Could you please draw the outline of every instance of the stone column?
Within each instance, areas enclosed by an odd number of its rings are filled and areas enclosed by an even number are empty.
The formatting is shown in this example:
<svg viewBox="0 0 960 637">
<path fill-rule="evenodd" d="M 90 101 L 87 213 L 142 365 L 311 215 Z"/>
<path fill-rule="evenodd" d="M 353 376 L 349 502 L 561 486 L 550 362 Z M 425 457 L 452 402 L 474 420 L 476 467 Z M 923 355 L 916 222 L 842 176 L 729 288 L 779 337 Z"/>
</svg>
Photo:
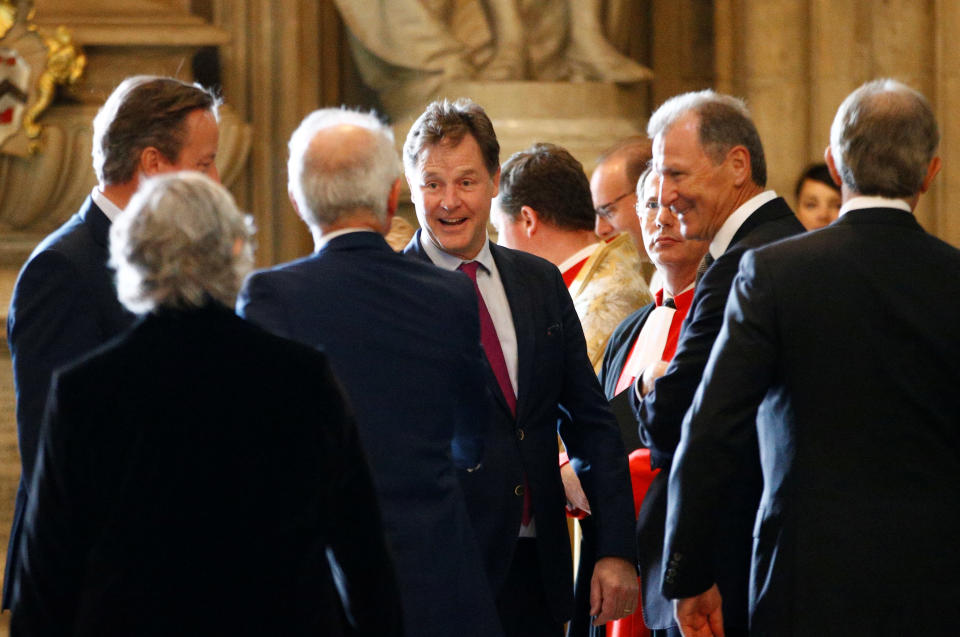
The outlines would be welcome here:
<svg viewBox="0 0 960 637">
<path fill-rule="evenodd" d="M 715 25 L 717 90 L 744 98 L 752 114 L 764 145 L 768 173 L 767 185 L 792 203 L 794 179 L 812 158 L 808 154 L 809 140 L 809 57 L 807 52 L 808 30 L 808 3 L 804 0 L 766 0 L 762 2 L 751 2 L 747 0 L 718 0 L 715 4 Z"/>
<path fill-rule="evenodd" d="M 945 164 L 931 191 L 922 198 L 915 215 L 929 232 L 960 246 L 960 222 L 949 213 L 960 203 L 960 187 L 953 175 L 960 172 L 956 142 L 960 142 L 960 118 L 953 112 L 960 96 L 960 69 L 956 64 L 958 50 L 954 35 L 960 27 L 960 5 L 949 0 L 891 0 L 867 4 L 854 0 L 719 0 L 715 1 L 716 89 L 746 98 L 755 118 L 767 152 L 769 184 L 792 203 L 794 181 L 805 163 L 820 160 L 829 141 L 829 128 L 838 106 L 847 94 L 868 79 L 893 77 L 923 92 L 933 104 L 942 128 L 940 152 Z"/>
</svg>

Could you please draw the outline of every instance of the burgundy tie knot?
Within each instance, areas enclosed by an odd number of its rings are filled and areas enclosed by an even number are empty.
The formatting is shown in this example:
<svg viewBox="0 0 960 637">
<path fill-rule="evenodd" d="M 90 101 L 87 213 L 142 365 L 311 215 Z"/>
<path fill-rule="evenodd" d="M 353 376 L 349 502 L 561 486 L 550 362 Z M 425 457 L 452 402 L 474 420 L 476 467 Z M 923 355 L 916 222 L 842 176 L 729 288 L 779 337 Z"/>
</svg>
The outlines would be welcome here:
<svg viewBox="0 0 960 637">
<path fill-rule="evenodd" d="M 475 261 L 471 261 L 469 262 L 462 262 L 458 268 L 460 270 L 465 273 L 475 282 L 477 277 L 477 272 L 480 266 L 479 262 Z"/>
</svg>

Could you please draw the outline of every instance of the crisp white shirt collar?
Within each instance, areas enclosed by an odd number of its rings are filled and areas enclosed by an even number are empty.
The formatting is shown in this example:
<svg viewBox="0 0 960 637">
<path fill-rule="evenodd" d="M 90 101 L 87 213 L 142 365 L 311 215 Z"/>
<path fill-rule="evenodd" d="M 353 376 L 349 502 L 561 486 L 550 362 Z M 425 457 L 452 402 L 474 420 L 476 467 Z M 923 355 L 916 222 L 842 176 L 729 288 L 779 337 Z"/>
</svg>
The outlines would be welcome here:
<svg viewBox="0 0 960 637">
<path fill-rule="evenodd" d="M 877 196 L 855 196 L 843 204 L 839 212 L 839 216 L 843 216 L 847 211 L 871 208 L 893 208 L 902 210 L 912 214 L 912 210 L 907 202 L 901 199 L 896 199 Z"/>
<path fill-rule="evenodd" d="M 751 198 L 735 210 L 725 221 L 710 243 L 709 252 L 714 259 L 718 258 L 725 252 L 736 233 L 745 221 L 761 206 L 775 199 L 778 195 L 772 190 L 767 190 Z"/>
<path fill-rule="evenodd" d="M 580 262 L 590 257 L 599 246 L 600 242 L 595 242 L 583 248 L 563 261 L 558 267 L 561 273 L 565 273 L 569 269 Z"/>
<path fill-rule="evenodd" d="M 465 260 L 457 256 L 449 254 L 441 249 L 432 242 L 426 232 L 421 231 L 420 236 L 420 243 L 426 253 L 433 263 L 438 266 L 451 271 L 456 270 Z M 488 237 L 479 253 L 471 260 L 479 262 L 488 272 L 492 272 L 494 268 L 493 256 L 489 246 L 490 242 Z"/>
<path fill-rule="evenodd" d="M 359 232 L 376 232 L 370 228 L 351 227 L 341 229 L 327 233 L 324 233 L 316 243 L 314 252 L 318 252 L 322 249 L 334 238 L 348 234 Z"/>
<path fill-rule="evenodd" d="M 100 190 L 99 186 L 95 186 L 92 191 L 91 197 L 94 202 L 108 218 L 112 223 L 120 215 L 122 211 L 119 207 L 106 197 L 106 195 Z"/>
</svg>

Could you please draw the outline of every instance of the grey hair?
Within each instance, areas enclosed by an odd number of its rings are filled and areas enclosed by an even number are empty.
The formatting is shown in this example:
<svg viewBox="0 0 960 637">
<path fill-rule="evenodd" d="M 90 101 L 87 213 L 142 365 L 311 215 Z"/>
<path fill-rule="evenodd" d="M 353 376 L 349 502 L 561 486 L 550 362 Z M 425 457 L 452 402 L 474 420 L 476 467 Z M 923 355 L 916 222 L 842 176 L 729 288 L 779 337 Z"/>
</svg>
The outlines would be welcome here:
<svg viewBox="0 0 960 637">
<path fill-rule="evenodd" d="M 732 148 L 743 145 L 750 155 L 751 178 L 757 186 L 765 187 L 767 176 L 764 151 L 759 134 L 744 101 L 738 98 L 708 90 L 686 93 L 669 98 L 655 111 L 648 121 L 647 134 L 652 139 L 670 129 L 680 118 L 689 113 L 695 114 L 699 120 L 698 134 L 700 146 L 715 165 L 721 163 Z"/>
<path fill-rule="evenodd" d="M 374 114 L 355 111 L 340 107 L 320 109 L 309 114 L 294 132 L 289 142 L 288 177 L 288 190 L 296 203 L 300 215 L 311 228 L 336 222 L 344 215 L 361 208 L 371 210 L 381 222 L 386 220 L 388 200 L 391 188 L 401 173 L 400 159 L 396 150 L 392 130 Z M 311 143 L 317 132 L 342 125 L 349 125 L 367 129 L 370 134 L 370 143 L 330 153 L 321 153 L 311 149 Z"/>
<path fill-rule="evenodd" d="M 194 171 L 165 174 L 145 180 L 126 208 L 113 223 L 110 232 L 110 263 L 115 269 L 119 301 L 131 311 L 140 314 L 167 308 L 183 309 L 204 306 L 212 299 L 232 308 L 244 279 L 253 267 L 252 220 L 238 211 L 230 192 L 204 175 Z M 243 247 L 237 255 L 235 245 L 239 239 Z"/>
<path fill-rule="evenodd" d="M 154 146 L 171 164 L 176 162 L 186 140 L 185 120 L 195 110 L 208 110 L 217 118 L 221 101 L 215 94 L 198 84 L 190 84 L 171 78 L 142 75 L 127 78 L 118 85 L 95 116 L 93 123 L 92 162 L 99 182 L 104 185 L 123 184 L 130 182 L 136 174 L 143 150 Z"/>
<path fill-rule="evenodd" d="M 934 156 L 940 140 L 939 129 L 931 106 L 923 95 L 902 83 L 891 79 L 879 79 L 864 84 L 848 96 L 840 106 L 831 127 L 830 138 L 831 153 L 842 180 L 850 189 L 859 194 L 899 198 L 912 196 L 920 191 L 930 162 Z"/>
</svg>

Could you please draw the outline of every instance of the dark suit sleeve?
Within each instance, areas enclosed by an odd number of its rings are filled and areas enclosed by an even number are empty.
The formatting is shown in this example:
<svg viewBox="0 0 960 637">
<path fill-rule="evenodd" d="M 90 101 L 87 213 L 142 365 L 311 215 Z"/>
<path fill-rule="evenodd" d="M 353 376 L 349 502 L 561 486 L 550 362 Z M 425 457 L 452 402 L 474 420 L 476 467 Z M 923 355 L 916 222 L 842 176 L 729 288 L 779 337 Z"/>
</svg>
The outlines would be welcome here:
<svg viewBox="0 0 960 637">
<path fill-rule="evenodd" d="M 328 423 L 332 429 L 327 452 L 328 493 L 332 516 L 328 533 L 334 577 L 344 602 L 347 614 L 360 637 L 398 636 L 403 634 L 400 595 L 392 559 L 387 547 L 379 505 L 367 458 L 362 448 L 353 415 L 343 399 L 344 393 L 341 389 L 339 398 L 334 391 L 327 397 L 317 396 L 317 405 L 324 405 L 324 412 L 317 415 L 317 421 Z M 316 373 L 317 387 L 339 387 L 338 383 L 329 367 L 325 365 Z"/>
<path fill-rule="evenodd" d="M 19 444 L 24 484 L 31 485 L 41 422 L 52 375 L 55 370 L 87 353 L 104 341 L 97 322 L 98 315 L 94 297 L 74 263 L 65 255 L 55 250 L 45 250 L 32 258 L 21 274 L 16 286 L 8 319 L 8 338 L 11 349 L 18 404 Z"/>
<path fill-rule="evenodd" d="M 655 381 L 654 390 L 647 394 L 642 401 L 638 401 L 633 390 L 631 400 L 639 425 L 640 440 L 651 449 L 651 464 L 654 469 L 669 466 L 679 441 L 681 425 L 702 377 L 712 347 L 720 330 L 731 282 L 735 276 L 741 252 L 732 250 L 717 259 L 698 285 L 692 307 L 683 327 L 675 355 L 663 376 Z"/>
<path fill-rule="evenodd" d="M 272 333 L 285 338 L 294 338 L 283 301 L 272 283 L 271 277 L 276 273 L 259 273 L 255 272 L 248 276 L 237 298 L 236 311 L 237 315 L 246 319 Z"/>
<path fill-rule="evenodd" d="M 571 298 L 558 271 L 554 268 L 557 293 L 562 301 L 562 332 L 564 339 L 564 383 L 559 404 L 569 417 L 560 419 L 559 433 L 591 505 L 591 512 L 597 528 L 597 558 L 609 556 L 621 557 L 635 564 L 636 552 L 633 535 L 634 512 L 627 456 L 617 425 L 588 357 L 582 329 Z"/>
<path fill-rule="evenodd" d="M 77 412 L 76 406 L 64 405 L 54 379 L 39 443 L 39 449 L 25 521 L 16 581 L 17 589 L 11 627 L 11 635 L 49 636 L 54 637 L 71 634 L 82 579 L 87 543 L 81 491 L 86 472 L 78 472 L 70 460 L 84 455 L 71 438 L 76 423 L 70 421 L 70 414 Z"/>
<path fill-rule="evenodd" d="M 776 309 L 775 290 L 762 272 L 752 252 L 748 252 L 732 288 L 723 326 L 711 355 L 701 384 L 683 426 L 681 439 L 669 480 L 663 591 L 667 597 L 688 597 L 704 591 L 715 581 L 711 566 L 715 523 L 726 493 L 731 489 L 744 455 L 755 453 L 755 412 L 772 381 L 777 353 L 777 336 L 774 321 Z"/>
</svg>

